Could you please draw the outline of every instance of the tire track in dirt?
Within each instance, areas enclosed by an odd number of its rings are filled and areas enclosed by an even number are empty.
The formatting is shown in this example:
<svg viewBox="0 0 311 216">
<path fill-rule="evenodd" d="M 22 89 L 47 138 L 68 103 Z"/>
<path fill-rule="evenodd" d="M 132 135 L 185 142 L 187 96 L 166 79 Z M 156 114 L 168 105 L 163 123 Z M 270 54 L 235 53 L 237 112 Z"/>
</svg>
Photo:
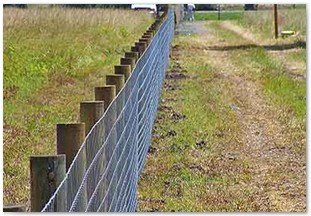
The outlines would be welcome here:
<svg viewBox="0 0 311 216">
<path fill-rule="evenodd" d="M 243 145 L 235 149 L 240 155 L 251 162 L 250 171 L 252 174 L 252 178 L 247 184 L 254 191 L 257 207 L 256 211 L 306 211 L 306 176 L 305 169 L 306 165 L 305 158 L 297 159 L 301 157 L 301 154 L 295 153 L 292 149 L 295 143 L 285 134 L 290 130 L 279 121 L 273 107 L 269 105 L 260 87 L 257 83 L 237 74 L 240 69 L 229 60 L 234 57 L 227 51 L 219 51 L 204 49 L 204 55 L 210 59 L 210 64 L 218 68 L 218 72 L 221 76 L 232 84 L 232 94 L 240 109 L 236 111 L 241 127 L 241 137 Z M 212 45 L 219 45 L 220 39 L 215 37 L 209 29 L 210 34 L 199 33 L 204 44 Z M 224 27 L 228 27 L 227 23 Z M 202 24 L 201 28 L 205 28 Z"/>
</svg>

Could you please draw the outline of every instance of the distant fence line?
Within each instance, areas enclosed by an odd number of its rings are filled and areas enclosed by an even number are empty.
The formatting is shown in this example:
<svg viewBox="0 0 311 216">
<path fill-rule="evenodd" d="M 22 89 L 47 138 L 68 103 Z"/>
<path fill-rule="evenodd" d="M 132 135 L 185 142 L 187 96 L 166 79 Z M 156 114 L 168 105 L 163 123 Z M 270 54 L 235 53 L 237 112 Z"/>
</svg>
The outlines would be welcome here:
<svg viewBox="0 0 311 216">
<path fill-rule="evenodd" d="M 95 101 L 84 101 L 80 103 L 80 123 L 64 124 L 57 124 L 57 156 L 30 156 L 31 182 L 31 211 L 54 212 L 128 212 L 135 211 L 137 202 L 137 187 L 139 175 L 143 167 L 150 144 L 153 123 L 155 119 L 163 81 L 169 61 L 169 55 L 171 42 L 174 35 L 174 19 L 176 23 L 176 14 L 174 17 L 174 9 L 170 7 L 152 24 L 139 40 L 124 57 L 120 59 L 120 65 L 115 66 L 113 74 L 106 75 L 106 86 L 95 87 Z"/>
</svg>

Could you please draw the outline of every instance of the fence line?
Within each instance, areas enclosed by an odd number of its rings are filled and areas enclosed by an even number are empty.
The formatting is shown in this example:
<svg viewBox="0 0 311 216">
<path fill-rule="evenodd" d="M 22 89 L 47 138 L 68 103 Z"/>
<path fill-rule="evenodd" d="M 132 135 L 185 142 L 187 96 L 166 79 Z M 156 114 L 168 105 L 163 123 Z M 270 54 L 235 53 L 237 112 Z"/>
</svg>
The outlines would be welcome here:
<svg viewBox="0 0 311 216">
<path fill-rule="evenodd" d="M 107 84 L 116 86 L 116 96 L 110 104 L 106 104 L 106 101 L 97 108 L 93 107 L 95 113 L 105 113 L 97 119 L 96 115 L 82 115 L 86 122 L 85 128 L 91 127 L 68 169 L 64 178 L 43 208 L 42 212 L 68 211 L 73 212 L 84 211 L 88 212 L 107 211 L 135 211 L 137 202 L 137 190 L 138 178 L 143 166 L 149 148 L 153 123 L 155 119 L 163 80 L 168 66 L 170 45 L 174 32 L 174 12 L 171 8 L 167 10 L 149 29 L 141 40 L 132 49 L 132 54 L 127 54 L 126 58 L 133 59 L 124 59 L 120 62 L 131 66 L 130 75 L 125 67 L 116 67 L 116 75 L 112 78 L 107 79 Z M 101 97 L 97 94 L 96 98 L 107 98 L 107 95 Z M 120 80 L 125 78 L 125 84 Z M 48 176 L 55 173 L 50 171 Z"/>
</svg>

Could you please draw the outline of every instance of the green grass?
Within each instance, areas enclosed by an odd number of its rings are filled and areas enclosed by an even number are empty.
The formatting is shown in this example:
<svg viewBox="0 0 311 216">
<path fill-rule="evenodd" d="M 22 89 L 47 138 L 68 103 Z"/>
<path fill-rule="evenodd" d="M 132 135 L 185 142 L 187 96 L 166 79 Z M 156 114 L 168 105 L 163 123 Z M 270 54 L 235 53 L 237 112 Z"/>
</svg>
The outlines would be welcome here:
<svg viewBox="0 0 311 216">
<path fill-rule="evenodd" d="M 55 142 L 56 138 L 55 133 L 56 123 L 62 123 L 75 122 L 79 121 L 79 103 L 84 100 L 92 100 L 94 96 L 94 87 L 104 85 L 104 75 L 112 72 L 114 64 L 119 64 L 119 59 L 142 34 L 152 22 L 153 18 L 146 12 L 140 11 L 104 9 L 106 10 L 92 9 L 88 10 L 78 9 L 50 8 L 32 8 L 26 9 L 4 8 L 4 46 L 3 50 L 4 72 L 3 88 L 4 94 L 4 131 L 3 135 L 4 145 L 4 177 L 3 181 L 4 189 L 4 203 L 28 203 L 30 194 L 29 177 L 29 159 L 31 155 L 55 154 L 56 150 Z"/>
<path fill-rule="evenodd" d="M 262 80 L 265 91 L 270 98 L 277 104 L 281 107 L 286 107 L 287 111 L 293 112 L 299 120 L 303 122 L 306 117 L 306 81 L 301 81 L 293 80 L 286 72 L 284 67 L 279 63 L 275 60 L 268 56 L 263 48 L 258 48 L 239 56 L 237 59 L 240 65 L 245 65 L 246 62 L 255 62 L 254 70 L 261 72 L 258 78 Z"/>
<path fill-rule="evenodd" d="M 305 64 L 306 64 L 307 58 L 306 54 L 306 50 L 305 49 L 301 49 L 297 51 L 298 52 L 288 53 L 287 55 L 290 59 L 294 61 L 303 62 Z"/>
<path fill-rule="evenodd" d="M 243 12 L 229 11 L 231 12 L 225 11 L 227 12 L 221 12 L 220 15 L 220 20 L 240 20 L 242 18 L 243 14 Z M 218 20 L 218 12 L 209 12 L 207 13 L 195 13 L 194 18 L 195 16 L 195 20 Z"/>
</svg>

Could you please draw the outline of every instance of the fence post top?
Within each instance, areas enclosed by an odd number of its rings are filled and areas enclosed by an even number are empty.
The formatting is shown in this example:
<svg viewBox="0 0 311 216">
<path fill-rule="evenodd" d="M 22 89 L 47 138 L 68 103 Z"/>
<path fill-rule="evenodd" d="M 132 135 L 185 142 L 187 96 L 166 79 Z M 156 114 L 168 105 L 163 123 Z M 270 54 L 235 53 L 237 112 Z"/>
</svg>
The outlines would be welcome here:
<svg viewBox="0 0 311 216">
<path fill-rule="evenodd" d="M 124 77 L 124 75 L 122 74 L 108 74 L 110 75 L 106 75 L 106 77 Z"/>
<path fill-rule="evenodd" d="M 103 101 L 84 101 L 80 102 L 80 104 L 101 104 L 105 102 Z"/>
<path fill-rule="evenodd" d="M 3 212 L 25 212 L 26 208 L 26 205 L 20 204 L 3 204 Z"/>
<path fill-rule="evenodd" d="M 113 67 L 118 68 L 129 68 L 132 66 L 124 64 L 119 64 L 121 65 L 116 65 Z M 124 58 L 122 59 L 132 59 L 134 58 L 126 57 Z"/>
<path fill-rule="evenodd" d="M 56 155 L 32 155 L 30 156 L 30 160 L 36 159 L 40 159 L 53 158 L 51 159 L 56 158 L 65 159 L 66 157 L 66 155 L 64 154 L 58 154 Z"/>
<path fill-rule="evenodd" d="M 103 85 L 105 86 L 101 86 L 95 87 L 95 89 L 99 89 L 110 88 L 116 88 L 115 85 Z"/>
<path fill-rule="evenodd" d="M 77 123 L 60 123 L 55 126 L 60 127 L 69 127 L 74 128 L 75 127 L 79 127 L 83 125 L 85 125 L 85 123 L 84 122 L 81 122 Z"/>
</svg>

